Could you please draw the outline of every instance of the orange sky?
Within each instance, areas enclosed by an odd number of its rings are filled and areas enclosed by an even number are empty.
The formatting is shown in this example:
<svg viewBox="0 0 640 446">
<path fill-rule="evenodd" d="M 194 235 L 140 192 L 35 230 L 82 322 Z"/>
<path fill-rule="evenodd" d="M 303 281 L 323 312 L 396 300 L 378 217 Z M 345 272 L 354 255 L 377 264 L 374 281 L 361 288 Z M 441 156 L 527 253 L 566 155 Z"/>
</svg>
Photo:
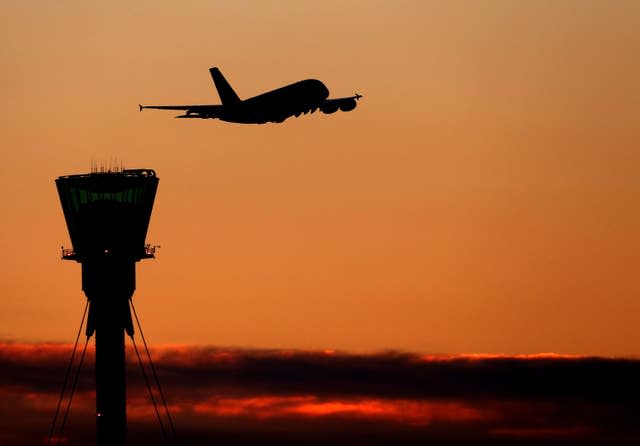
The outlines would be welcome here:
<svg viewBox="0 0 640 446">
<path fill-rule="evenodd" d="M 640 6 L 632 2 L 505 0 L 477 2 L 207 2 L 5 2 L 0 8 L 0 85 L 1 188 L 4 192 L 0 222 L 1 270 L 0 339 L 68 341 L 74 335 L 83 307 L 79 264 L 59 261 L 59 245 L 70 245 L 53 180 L 59 175 L 87 172 L 93 160 L 121 159 L 127 167 L 151 167 L 158 172 L 160 184 L 148 240 L 162 245 L 157 260 L 139 263 L 135 300 L 150 342 L 289 348 L 332 348 L 363 351 L 391 348 L 424 352 L 557 353 L 639 355 L 640 286 L 635 277 L 640 263 L 639 152 Z M 219 103 L 207 69 L 218 65 L 242 98 L 305 78 L 321 78 L 334 96 L 365 95 L 355 112 L 293 118 L 280 125 L 244 126 L 215 121 L 176 120 L 162 111 L 138 112 L 137 103 Z"/>
</svg>

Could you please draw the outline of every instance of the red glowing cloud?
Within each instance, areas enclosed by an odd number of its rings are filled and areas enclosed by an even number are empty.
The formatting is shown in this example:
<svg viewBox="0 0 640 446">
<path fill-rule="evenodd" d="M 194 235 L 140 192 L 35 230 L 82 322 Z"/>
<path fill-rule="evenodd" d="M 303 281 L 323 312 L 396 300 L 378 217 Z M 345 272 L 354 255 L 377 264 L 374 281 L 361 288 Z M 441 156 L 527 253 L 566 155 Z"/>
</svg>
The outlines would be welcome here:
<svg viewBox="0 0 640 446">
<path fill-rule="evenodd" d="M 199 414 L 227 417 L 240 416 L 260 419 L 302 417 L 310 418 L 327 417 L 335 417 L 363 419 L 393 422 L 416 426 L 427 425 L 432 422 L 465 422 L 487 420 L 493 415 L 460 402 L 433 402 L 396 399 L 323 399 L 313 395 L 287 396 L 287 397 L 263 395 L 245 398 L 235 398 L 213 397 L 191 406 L 191 410 Z"/>
<path fill-rule="evenodd" d="M 514 441 L 525 439 L 578 442 L 588 439 L 593 442 L 613 438 L 627 440 L 639 437 L 640 432 L 630 414 L 639 395 L 637 377 L 640 372 L 640 360 L 597 358 L 551 354 L 527 355 L 417 355 L 402 353 L 354 355 L 332 351 L 246 350 L 171 345 L 151 350 L 176 424 L 194 444 L 209 444 L 224 432 L 231 440 L 246 434 L 267 441 L 279 441 L 294 432 L 314 444 L 374 444 L 435 442 L 441 444 L 466 444 L 504 438 Z M 71 346 L 60 344 L 31 344 L 0 342 L 0 409 L 10 416 L 0 419 L 0 441 L 4 444 L 36 444 L 46 437 L 71 351 Z M 156 416 L 132 353 L 128 355 L 128 413 L 131 436 L 138 438 L 135 444 L 156 444 L 150 439 Z M 69 430 L 84 433 L 81 441 L 69 433 L 69 445 L 89 442 L 95 416 L 92 346 L 72 406 Z"/>
</svg>

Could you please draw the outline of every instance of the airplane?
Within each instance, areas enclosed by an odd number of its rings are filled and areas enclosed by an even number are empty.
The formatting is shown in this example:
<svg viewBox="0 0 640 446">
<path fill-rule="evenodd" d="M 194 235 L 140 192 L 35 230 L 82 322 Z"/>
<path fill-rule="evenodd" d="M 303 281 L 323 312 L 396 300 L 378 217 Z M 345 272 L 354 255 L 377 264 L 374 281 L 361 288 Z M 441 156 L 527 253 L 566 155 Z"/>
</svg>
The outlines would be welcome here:
<svg viewBox="0 0 640 446">
<path fill-rule="evenodd" d="M 139 105 L 140 112 L 144 109 L 179 110 L 185 113 L 174 118 L 215 119 L 235 123 L 249 124 L 280 123 L 292 116 L 298 117 L 302 114 L 313 113 L 319 109 L 326 114 L 334 113 L 339 110 L 346 112 L 355 109 L 358 101 L 363 96 L 357 93 L 353 96 L 333 99 L 328 99 L 329 91 L 321 81 L 314 79 L 303 80 L 244 100 L 240 99 L 217 67 L 213 67 L 209 70 L 221 101 L 220 105 Z"/>
</svg>

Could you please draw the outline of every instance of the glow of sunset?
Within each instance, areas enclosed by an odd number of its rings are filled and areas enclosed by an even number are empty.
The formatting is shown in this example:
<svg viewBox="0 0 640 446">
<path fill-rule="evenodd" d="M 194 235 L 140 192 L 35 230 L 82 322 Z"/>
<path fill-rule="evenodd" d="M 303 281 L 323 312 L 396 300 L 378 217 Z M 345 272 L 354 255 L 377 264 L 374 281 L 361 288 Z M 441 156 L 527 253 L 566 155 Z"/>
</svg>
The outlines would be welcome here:
<svg viewBox="0 0 640 446">
<path fill-rule="evenodd" d="M 161 180 L 147 241 L 162 245 L 156 260 L 139 262 L 135 302 L 150 342 L 278 348 L 366 351 L 396 349 L 424 352 L 555 353 L 614 355 L 640 355 L 640 286 L 636 276 L 640 262 L 639 151 L 640 3 L 618 1 L 354 1 L 290 2 L 80 2 L 4 2 L 1 8 L 0 133 L 2 140 L 0 183 L 2 192 L 0 338 L 27 341 L 69 341 L 74 335 L 83 307 L 79 264 L 59 260 L 59 245 L 71 247 L 53 180 L 60 175 L 88 172 L 92 161 L 120 160 L 129 168 L 154 168 Z M 308 77 L 322 80 L 334 96 L 365 95 L 354 112 L 292 118 L 279 125 L 243 126 L 212 120 L 179 120 L 162 111 L 138 112 L 137 104 L 219 103 L 207 69 L 218 65 L 242 99 Z"/>
</svg>

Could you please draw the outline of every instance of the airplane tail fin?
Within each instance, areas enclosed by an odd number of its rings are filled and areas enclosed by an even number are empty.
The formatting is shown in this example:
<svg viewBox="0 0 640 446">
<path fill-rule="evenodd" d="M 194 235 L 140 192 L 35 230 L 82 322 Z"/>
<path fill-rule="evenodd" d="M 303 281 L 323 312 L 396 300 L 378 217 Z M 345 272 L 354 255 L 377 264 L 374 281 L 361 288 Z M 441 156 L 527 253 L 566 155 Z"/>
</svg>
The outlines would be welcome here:
<svg viewBox="0 0 640 446">
<path fill-rule="evenodd" d="M 240 99 L 217 67 L 213 67 L 209 70 L 219 95 L 221 101 L 223 105 L 233 105 L 241 102 Z"/>
</svg>

